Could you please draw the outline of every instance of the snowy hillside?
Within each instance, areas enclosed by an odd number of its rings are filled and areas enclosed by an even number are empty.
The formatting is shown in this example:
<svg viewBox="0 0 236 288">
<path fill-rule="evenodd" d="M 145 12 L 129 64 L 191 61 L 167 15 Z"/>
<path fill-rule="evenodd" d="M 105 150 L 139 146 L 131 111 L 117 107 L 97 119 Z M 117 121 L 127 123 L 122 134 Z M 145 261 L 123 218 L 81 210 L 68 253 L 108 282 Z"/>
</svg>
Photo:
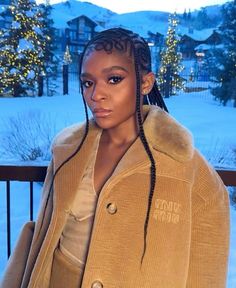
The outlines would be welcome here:
<svg viewBox="0 0 236 288">
<path fill-rule="evenodd" d="M 141 35 L 145 38 L 147 36 L 147 32 L 150 31 L 154 33 L 158 32 L 164 35 L 166 34 L 168 26 L 168 19 L 169 13 L 164 12 L 152 11 L 139 11 L 141 12 L 137 12 L 121 14 L 113 15 L 106 24 L 106 28 L 116 27 L 121 26 L 125 28 L 128 28 Z"/>
<path fill-rule="evenodd" d="M 84 15 L 90 18 L 99 24 L 103 23 L 102 24 L 103 28 L 122 27 L 130 29 L 140 34 L 144 37 L 146 37 L 148 31 L 155 33 L 157 32 L 165 35 L 167 31 L 168 23 L 169 12 L 151 11 L 142 11 L 129 13 L 119 14 L 113 12 L 105 8 L 92 4 L 88 2 L 82 2 L 75 0 L 71 0 L 52 5 L 53 8 L 52 13 L 52 18 L 54 21 L 54 25 L 56 28 L 63 29 L 67 27 L 67 21 L 71 20 L 79 16 Z M 198 31 L 194 30 L 193 34 L 190 36 L 199 40 L 206 39 L 212 32 L 213 28 L 209 29 L 203 29 L 202 31 Z M 206 7 L 208 15 L 212 17 L 219 15 L 221 6 L 219 5 L 215 5 Z M 178 27 L 178 32 L 183 35 L 184 34 L 188 34 L 188 27 L 184 26 L 180 24 Z M 196 10 L 191 13 L 196 16 L 199 10 Z"/>
<path fill-rule="evenodd" d="M 75 0 L 71 0 L 69 1 L 63 2 L 56 4 L 52 5 L 53 9 L 52 10 L 52 18 L 54 21 L 54 26 L 57 28 L 66 28 L 67 26 L 66 22 L 72 19 L 81 15 L 85 15 L 90 18 L 94 21 L 107 21 L 109 20 L 111 16 L 117 14 L 109 10 L 96 5 L 92 4 L 88 2 L 82 2 Z"/>
</svg>

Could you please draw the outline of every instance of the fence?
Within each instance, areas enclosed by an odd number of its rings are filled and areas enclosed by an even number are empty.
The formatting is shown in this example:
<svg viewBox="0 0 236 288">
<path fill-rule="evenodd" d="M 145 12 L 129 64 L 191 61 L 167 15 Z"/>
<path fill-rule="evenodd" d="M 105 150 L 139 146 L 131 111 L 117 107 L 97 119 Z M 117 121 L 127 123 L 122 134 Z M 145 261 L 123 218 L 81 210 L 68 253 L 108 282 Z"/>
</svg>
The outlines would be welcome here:
<svg viewBox="0 0 236 288">
<path fill-rule="evenodd" d="M 38 88 L 44 95 L 51 96 L 53 88 L 51 90 L 49 86 L 57 86 L 59 93 L 65 95 L 71 92 L 71 87 L 73 90 L 73 86 L 76 81 L 79 86 L 79 70 L 78 59 L 72 63 L 59 66 L 58 69 L 57 74 L 51 75 L 48 79 L 45 75 Z M 184 83 L 184 92 L 201 92 L 208 89 L 209 84 L 211 80 L 212 74 L 208 71 L 202 70 L 194 73 L 190 71 L 188 73 L 187 71 L 181 72 L 180 76 Z M 170 67 L 167 67 L 167 71 L 163 76 L 164 84 L 160 85 L 159 89 L 163 97 L 169 97 L 175 93 L 175 87 L 173 87 L 173 73 Z"/>
<path fill-rule="evenodd" d="M 33 193 L 34 195 L 33 186 L 33 182 L 43 182 L 45 178 L 46 174 L 47 168 L 46 166 L 14 166 L 0 165 L 0 181 L 6 182 L 6 202 L 7 211 L 6 215 L 7 221 L 7 254 L 9 258 L 11 251 L 11 216 L 10 209 L 11 205 L 10 198 L 11 190 L 10 181 L 22 181 L 29 182 L 29 190 L 30 204 L 29 211 L 30 211 L 29 215 L 29 219 L 33 221 Z M 226 186 L 232 186 L 236 187 L 236 170 L 216 170 L 222 179 Z"/>
</svg>

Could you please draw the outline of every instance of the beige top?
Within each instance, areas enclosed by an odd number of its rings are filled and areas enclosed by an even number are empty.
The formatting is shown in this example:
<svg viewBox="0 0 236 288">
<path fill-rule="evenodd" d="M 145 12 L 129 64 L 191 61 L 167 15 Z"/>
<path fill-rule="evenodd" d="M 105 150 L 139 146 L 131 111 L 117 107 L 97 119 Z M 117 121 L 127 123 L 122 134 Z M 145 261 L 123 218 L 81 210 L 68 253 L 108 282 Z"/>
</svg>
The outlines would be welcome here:
<svg viewBox="0 0 236 288">
<path fill-rule="evenodd" d="M 74 202 L 70 211 L 68 219 L 61 236 L 59 244 L 59 248 L 62 253 L 71 260 L 74 264 L 79 266 L 83 269 L 86 260 L 91 233 L 94 216 L 98 198 L 98 196 L 95 192 L 93 178 L 94 180 L 94 169 L 98 147 L 99 139 L 101 137 L 97 137 L 94 142 L 93 152 L 88 162 L 88 165 L 83 176 L 80 187 L 78 189 Z"/>
</svg>

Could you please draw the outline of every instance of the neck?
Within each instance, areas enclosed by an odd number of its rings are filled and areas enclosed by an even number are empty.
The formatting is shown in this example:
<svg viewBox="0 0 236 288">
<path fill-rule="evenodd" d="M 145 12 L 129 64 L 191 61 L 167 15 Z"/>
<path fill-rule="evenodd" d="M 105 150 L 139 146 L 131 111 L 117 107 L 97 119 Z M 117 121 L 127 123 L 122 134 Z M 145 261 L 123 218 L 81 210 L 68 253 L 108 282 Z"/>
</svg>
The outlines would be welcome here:
<svg viewBox="0 0 236 288">
<path fill-rule="evenodd" d="M 130 124 L 120 127 L 118 127 L 110 129 L 103 130 L 102 136 L 101 140 L 105 143 L 114 146 L 119 147 L 133 143 L 137 137 L 139 132 L 138 129 L 136 122 L 137 121 L 133 121 L 133 123 L 128 123 Z"/>
<path fill-rule="evenodd" d="M 108 129 L 104 129 L 102 133 L 101 141 L 105 144 L 117 147 L 128 146 L 132 144 L 135 141 L 139 134 L 139 128 L 136 117 L 135 118 L 134 116 L 133 121 L 128 121 L 124 124 L 117 127 Z M 141 115 L 143 122 L 147 115 L 147 112 L 143 113 L 142 105 L 141 107 Z"/>
</svg>

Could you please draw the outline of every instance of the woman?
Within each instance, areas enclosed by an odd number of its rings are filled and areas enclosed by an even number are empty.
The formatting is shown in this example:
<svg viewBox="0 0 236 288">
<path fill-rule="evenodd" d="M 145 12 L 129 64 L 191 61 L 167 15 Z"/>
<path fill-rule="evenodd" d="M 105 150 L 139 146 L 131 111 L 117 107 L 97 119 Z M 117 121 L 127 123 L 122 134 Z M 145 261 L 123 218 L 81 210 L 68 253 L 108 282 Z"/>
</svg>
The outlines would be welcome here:
<svg viewBox="0 0 236 288">
<path fill-rule="evenodd" d="M 82 126 L 69 127 L 57 136 L 53 144 L 53 158 L 48 170 L 40 213 L 34 229 L 34 223 L 29 223 L 25 226 L 9 264 L 1 287 L 58 287 L 108 288 L 143 287 L 179 288 L 188 287 L 225 287 L 227 267 L 229 232 L 229 212 L 227 191 L 216 173 L 193 146 L 190 133 L 168 115 L 166 107 L 158 91 L 154 75 L 151 71 L 150 51 L 146 42 L 136 34 L 130 31 L 118 28 L 101 32 L 87 44 L 81 57 L 80 76 L 82 93 L 85 104 L 86 123 Z M 86 104 L 90 109 L 94 117 L 89 121 Z"/>
</svg>

